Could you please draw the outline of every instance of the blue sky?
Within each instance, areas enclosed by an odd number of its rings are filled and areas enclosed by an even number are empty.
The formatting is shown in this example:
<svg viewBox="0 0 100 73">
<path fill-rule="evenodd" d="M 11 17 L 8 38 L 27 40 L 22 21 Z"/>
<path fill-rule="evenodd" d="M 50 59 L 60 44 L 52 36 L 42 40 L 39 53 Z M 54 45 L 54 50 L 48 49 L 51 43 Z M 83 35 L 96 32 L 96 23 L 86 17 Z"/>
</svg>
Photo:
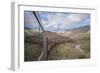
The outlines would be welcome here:
<svg viewBox="0 0 100 73">
<path fill-rule="evenodd" d="M 66 30 L 80 27 L 87 26 L 87 25 L 90 26 L 90 14 L 76 13 L 69 13 L 65 12 L 67 13 L 57 12 L 38 12 L 40 16 L 42 23 L 43 28 L 48 31 L 55 31 L 53 32 L 57 31 L 55 32 L 59 31 L 63 31 Z M 24 24 L 25 28 L 33 29 L 37 29 L 39 25 L 38 25 L 37 21 L 34 16 L 32 12 L 33 11 L 25 11 L 24 14 Z"/>
</svg>

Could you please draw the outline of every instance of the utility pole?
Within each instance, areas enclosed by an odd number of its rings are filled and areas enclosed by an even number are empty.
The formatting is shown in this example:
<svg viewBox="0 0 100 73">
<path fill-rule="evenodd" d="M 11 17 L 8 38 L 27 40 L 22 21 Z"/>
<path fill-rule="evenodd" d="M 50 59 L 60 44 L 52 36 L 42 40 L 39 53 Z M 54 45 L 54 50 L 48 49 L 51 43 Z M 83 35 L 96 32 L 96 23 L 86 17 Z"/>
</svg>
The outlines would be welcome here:
<svg viewBox="0 0 100 73">
<path fill-rule="evenodd" d="M 43 37 L 43 51 L 39 57 L 38 60 L 46 60 L 47 58 L 48 45 L 48 39 L 44 34 Z M 37 21 L 40 26 L 40 27 L 44 33 L 44 31 L 45 31 L 42 25 L 40 16 L 39 15 L 37 11 L 33 11 L 34 16 L 35 16 Z"/>
</svg>

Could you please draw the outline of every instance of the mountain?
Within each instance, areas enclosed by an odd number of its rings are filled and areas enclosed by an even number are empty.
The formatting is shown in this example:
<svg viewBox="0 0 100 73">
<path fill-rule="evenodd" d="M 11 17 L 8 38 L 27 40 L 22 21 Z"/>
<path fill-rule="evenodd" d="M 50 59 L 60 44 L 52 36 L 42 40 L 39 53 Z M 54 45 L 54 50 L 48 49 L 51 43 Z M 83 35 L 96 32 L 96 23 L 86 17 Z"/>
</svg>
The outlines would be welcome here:
<svg viewBox="0 0 100 73">
<path fill-rule="evenodd" d="M 90 26 L 88 25 L 80 27 L 79 27 L 67 30 L 64 31 L 69 31 L 72 30 L 70 31 L 75 30 L 79 30 L 83 31 L 81 30 L 85 31 L 90 29 Z"/>
<path fill-rule="evenodd" d="M 50 57 L 51 53 L 49 52 L 55 51 L 54 47 L 61 44 L 68 43 L 76 43 L 74 40 L 68 37 L 66 37 L 62 36 L 55 32 L 51 32 L 45 31 L 47 32 L 42 32 L 39 34 L 28 35 L 26 31 L 24 38 L 25 38 L 25 55 L 24 53 L 25 57 L 25 61 L 33 61 L 38 60 L 38 59 L 40 55 L 43 51 L 43 41 L 45 42 L 47 41 L 43 39 L 49 38 L 48 39 L 48 42 L 46 43 L 45 44 L 49 43 L 48 44 L 48 57 L 46 58 L 51 59 L 53 58 Z"/>
<path fill-rule="evenodd" d="M 48 46 L 50 45 L 51 45 L 51 47 L 48 48 L 50 48 L 48 52 L 47 59 L 44 60 L 54 60 L 69 59 L 73 59 L 90 58 L 90 26 L 85 26 L 83 27 L 78 28 L 62 31 L 64 32 L 53 32 L 47 31 L 43 32 L 39 32 L 35 30 L 25 30 L 24 36 L 25 42 L 25 61 L 37 61 L 43 51 L 43 42 L 44 38 L 47 38 L 48 42 Z M 75 49 L 77 48 L 78 45 L 79 47 L 79 49 Z M 53 44 L 54 42 L 54 45 L 52 45 L 50 44 Z"/>
<path fill-rule="evenodd" d="M 57 33 L 65 37 L 69 37 L 75 41 L 79 44 L 81 49 L 84 50 L 85 54 L 85 57 L 90 58 L 90 49 L 91 51 L 90 44 L 90 40 L 91 42 L 90 36 L 91 38 L 90 33 L 91 33 L 90 30 L 90 26 L 86 26 L 82 27 L 74 29 L 67 30 L 63 32 L 61 32 Z"/>
<path fill-rule="evenodd" d="M 90 26 L 86 26 L 78 28 L 67 30 L 66 30 L 62 32 L 59 32 L 57 33 L 63 36 L 67 36 L 70 37 L 74 39 L 75 37 L 79 37 L 84 35 L 88 32 L 90 35 Z"/>
</svg>

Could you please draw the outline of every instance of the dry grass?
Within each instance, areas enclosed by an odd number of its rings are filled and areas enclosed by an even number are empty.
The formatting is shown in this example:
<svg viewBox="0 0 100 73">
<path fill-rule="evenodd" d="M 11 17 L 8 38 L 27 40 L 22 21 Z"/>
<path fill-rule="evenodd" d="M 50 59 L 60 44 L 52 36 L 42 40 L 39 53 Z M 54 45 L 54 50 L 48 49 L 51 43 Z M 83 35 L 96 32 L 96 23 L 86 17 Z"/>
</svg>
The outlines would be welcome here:
<svg viewBox="0 0 100 73">
<path fill-rule="evenodd" d="M 51 60 L 55 60 L 68 59 L 74 59 L 85 58 L 85 54 L 82 52 L 81 52 L 78 50 L 72 47 L 71 48 L 72 43 L 67 43 L 63 44 L 60 44 L 54 47 L 50 52 L 48 56 L 48 59 Z"/>
<path fill-rule="evenodd" d="M 48 56 L 47 60 L 62 60 L 66 59 L 64 60 L 69 59 L 81 59 L 90 58 L 90 32 L 88 33 L 87 34 L 88 30 L 83 30 L 85 31 L 84 33 L 82 29 L 81 31 L 77 30 L 78 31 L 71 31 L 68 35 L 67 37 L 67 33 L 66 35 L 67 31 L 65 33 L 61 34 L 59 32 L 59 34 L 52 32 L 44 32 L 39 35 L 40 34 L 35 34 L 33 37 L 33 32 L 31 36 L 25 36 L 25 48 L 24 53 L 25 59 L 23 60 L 28 61 L 36 61 L 40 55 L 42 51 L 43 48 L 42 48 L 41 44 L 43 44 L 43 37 L 45 36 L 49 38 L 50 39 L 55 38 L 59 38 L 59 37 L 63 38 L 62 37 L 63 34 L 65 38 L 66 36 L 66 39 L 62 38 L 65 40 L 67 40 L 72 37 L 72 39 L 73 41 L 68 42 L 68 41 L 64 43 L 61 43 L 53 47 L 51 51 L 49 53 L 48 51 Z M 86 52 L 82 52 L 71 45 L 74 43 L 76 43 L 76 41 L 79 45 L 80 44 L 81 49 L 85 51 Z M 59 39 L 59 41 L 63 40 L 61 39 Z M 76 38 L 75 35 L 78 35 Z M 31 43 L 32 41 L 32 45 Z"/>
<path fill-rule="evenodd" d="M 24 57 L 25 55 L 24 60 L 27 61 L 36 61 L 40 55 L 42 51 L 41 46 L 40 46 L 37 44 L 31 44 L 33 45 L 29 44 L 25 44 Z"/>
</svg>

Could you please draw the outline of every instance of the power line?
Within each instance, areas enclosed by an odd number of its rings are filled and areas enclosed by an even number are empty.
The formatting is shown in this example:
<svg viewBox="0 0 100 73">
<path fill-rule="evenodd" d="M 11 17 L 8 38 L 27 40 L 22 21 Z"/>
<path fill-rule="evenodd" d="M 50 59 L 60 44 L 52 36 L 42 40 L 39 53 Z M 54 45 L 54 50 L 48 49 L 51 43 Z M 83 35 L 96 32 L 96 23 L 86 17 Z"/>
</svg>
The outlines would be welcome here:
<svg viewBox="0 0 100 73">
<path fill-rule="evenodd" d="M 43 32 L 44 32 L 44 29 L 42 25 L 40 17 L 38 13 L 39 12 L 33 11 L 33 13 L 37 20 Z"/>
</svg>

